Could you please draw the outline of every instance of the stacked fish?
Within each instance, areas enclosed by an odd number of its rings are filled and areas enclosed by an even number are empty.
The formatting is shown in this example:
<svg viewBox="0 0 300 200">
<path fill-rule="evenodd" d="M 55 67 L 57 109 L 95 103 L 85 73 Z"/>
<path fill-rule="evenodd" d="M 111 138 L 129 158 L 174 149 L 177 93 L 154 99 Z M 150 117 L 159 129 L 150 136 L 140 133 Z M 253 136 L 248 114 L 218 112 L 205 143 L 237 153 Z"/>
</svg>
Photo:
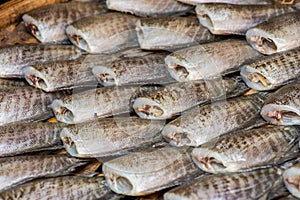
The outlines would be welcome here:
<svg viewBox="0 0 300 200">
<path fill-rule="evenodd" d="M 300 117 L 300 13 L 300 2 L 292 0 L 108 0 L 104 2 L 73 2 L 49 5 L 26 13 L 22 18 L 28 31 L 42 43 L 36 44 L 21 44 L 0 48 L 0 199 L 111 199 L 134 198 L 158 192 L 165 199 L 288 199 L 300 198 L 300 165 L 299 161 Z M 59 122 L 52 123 L 54 115 Z"/>
</svg>

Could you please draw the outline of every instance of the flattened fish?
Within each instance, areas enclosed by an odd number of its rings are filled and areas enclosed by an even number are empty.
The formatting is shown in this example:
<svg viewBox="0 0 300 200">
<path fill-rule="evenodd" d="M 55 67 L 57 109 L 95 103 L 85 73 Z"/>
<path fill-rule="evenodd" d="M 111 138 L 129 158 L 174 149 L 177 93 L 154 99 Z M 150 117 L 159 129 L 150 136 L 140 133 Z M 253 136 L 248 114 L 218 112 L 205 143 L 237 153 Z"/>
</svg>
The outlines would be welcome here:
<svg viewBox="0 0 300 200">
<path fill-rule="evenodd" d="M 239 40 L 224 40 L 224 41 L 209 43 L 186 48 L 176 51 L 167 56 L 165 60 L 166 65 L 172 77 L 178 81 L 183 81 L 203 79 L 209 79 L 219 77 L 222 75 L 237 71 L 238 71 L 243 63 L 247 63 L 255 60 L 261 57 L 261 54 L 257 52 L 249 45 L 245 41 Z"/>
<path fill-rule="evenodd" d="M 84 17 L 104 13 L 108 10 L 104 7 L 104 4 L 95 2 L 88 2 L 84 3 L 78 2 L 72 2 L 68 3 L 55 4 L 42 7 L 34 10 L 28 13 L 24 14 L 22 18 L 25 23 L 25 25 L 31 34 L 37 38 L 40 42 L 45 43 L 67 43 L 68 39 L 65 33 L 66 26 Z"/>
<path fill-rule="evenodd" d="M 28 86 L 25 81 L 18 79 L 0 79 L 0 87 L 1 89 L 4 88 L 19 87 Z"/>
<path fill-rule="evenodd" d="M 281 88 L 275 92 L 266 100 L 261 112 L 262 117 L 267 121 L 272 124 L 281 125 L 300 125 L 300 82 L 296 82 L 296 83 L 289 84 Z"/>
<path fill-rule="evenodd" d="M 135 29 L 135 25 L 138 19 L 137 17 L 130 15 L 118 13 L 109 13 L 107 14 L 87 17 L 77 21 L 67 27 L 66 32 L 68 37 L 73 44 L 79 48 L 84 50 L 90 53 L 111 53 L 119 51 L 125 49 L 134 47 L 138 47 L 138 42 L 136 33 Z"/>
<path fill-rule="evenodd" d="M 298 198 L 300 198 L 300 191 L 299 187 L 300 181 L 300 165 L 299 163 L 292 166 L 284 171 L 283 176 L 284 183 L 286 187 L 292 195 Z"/>
<path fill-rule="evenodd" d="M 214 34 L 235 34 L 244 35 L 248 29 L 268 20 L 273 17 L 294 11 L 294 9 L 290 7 L 286 6 L 274 5 L 241 5 L 219 4 L 198 4 L 196 8 L 197 15 L 199 20 L 202 25 L 206 27 Z"/>
<path fill-rule="evenodd" d="M 300 47 L 300 12 L 294 12 L 271 18 L 271 19 L 263 23 L 262 23 L 255 27 L 248 30 L 246 34 L 246 38 L 250 45 L 261 53 L 270 55 L 275 53 L 289 50 L 295 48 Z"/>
<path fill-rule="evenodd" d="M 272 4 L 272 0 L 177 0 L 180 2 L 188 4 L 195 5 L 203 3 L 224 3 L 229 4 L 246 5 L 265 5 Z"/>
</svg>

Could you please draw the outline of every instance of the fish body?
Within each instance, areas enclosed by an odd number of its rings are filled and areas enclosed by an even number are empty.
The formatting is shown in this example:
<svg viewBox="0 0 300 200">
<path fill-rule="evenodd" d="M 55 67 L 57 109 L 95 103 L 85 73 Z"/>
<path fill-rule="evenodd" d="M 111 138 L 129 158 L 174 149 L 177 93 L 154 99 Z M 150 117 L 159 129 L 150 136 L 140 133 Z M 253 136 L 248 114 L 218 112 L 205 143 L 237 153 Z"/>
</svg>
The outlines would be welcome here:
<svg viewBox="0 0 300 200">
<path fill-rule="evenodd" d="M 270 0 L 177 0 L 180 2 L 188 4 L 195 5 L 205 3 L 224 3 L 228 4 L 245 5 L 267 5 L 272 4 L 272 1 Z"/>
<path fill-rule="evenodd" d="M 246 38 L 250 45 L 255 49 L 264 54 L 268 55 L 289 50 L 300 47 L 300 12 L 293 12 L 271 18 L 267 21 L 256 26 L 248 30 L 246 34 Z"/>
<path fill-rule="evenodd" d="M 4 79 L 0 79 L 0 88 L 7 88 L 18 87 L 29 86 L 22 80 L 20 80 L 16 79 L 18 80 Z"/>
<path fill-rule="evenodd" d="M 25 25 L 31 34 L 37 38 L 40 42 L 45 43 L 67 43 L 68 39 L 65 33 L 66 26 L 73 22 L 85 17 L 98 14 L 105 13 L 107 10 L 102 3 L 92 2 L 80 3 L 82 2 L 73 2 L 69 3 L 54 4 L 42 7 L 29 12 L 29 13 L 24 14 L 22 18 L 25 23 Z"/>
<path fill-rule="evenodd" d="M 203 79 L 210 79 L 218 77 L 222 75 L 237 71 L 238 71 L 243 63 L 247 63 L 255 60 L 261 57 L 261 54 L 257 52 L 248 45 L 247 42 L 240 40 L 233 40 L 231 39 L 218 42 L 214 42 L 206 44 L 198 45 L 182 49 L 174 52 L 167 56 L 165 60 L 166 65 L 172 77 L 178 81 L 185 81 Z"/>
</svg>

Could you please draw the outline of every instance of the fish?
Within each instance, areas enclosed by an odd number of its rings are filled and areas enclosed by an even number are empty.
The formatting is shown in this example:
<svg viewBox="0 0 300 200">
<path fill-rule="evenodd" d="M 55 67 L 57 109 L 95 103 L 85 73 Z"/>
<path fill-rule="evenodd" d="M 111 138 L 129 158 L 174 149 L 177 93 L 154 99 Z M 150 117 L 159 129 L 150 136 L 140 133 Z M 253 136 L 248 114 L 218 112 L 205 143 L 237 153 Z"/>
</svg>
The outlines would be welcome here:
<svg viewBox="0 0 300 200">
<path fill-rule="evenodd" d="M 20 200 L 37 199 L 46 199 L 50 200 L 65 199 L 79 199 L 83 200 L 102 199 L 118 200 L 124 198 L 124 196 L 116 194 L 112 192 L 107 188 L 104 177 L 98 177 L 68 176 L 60 176 L 62 177 L 45 178 L 20 185 L 14 188 L 5 191 L 0 193 L 0 199 L 7 200 L 16 199 Z"/>
<path fill-rule="evenodd" d="M 289 191 L 294 197 L 300 198 L 300 192 L 299 188 L 300 174 L 299 175 L 300 164 L 298 163 L 294 165 L 287 169 L 283 172 L 283 180 L 286 187 Z"/>
<path fill-rule="evenodd" d="M 267 98 L 267 94 L 255 94 L 246 96 L 238 97 L 211 103 L 206 105 L 198 106 L 192 109 L 164 126 L 162 133 L 163 137 L 173 146 L 194 146 L 196 147 L 224 134 L 243 129 L 248 129 L 256 124 L 256 123 L 260 118 L 260 111 L 265 99 Z"/>
<path fill-rule="evenodd" d="M 296 0 L 293 6 L 295 9 L 300 10 L 300 1 L 298 0 Z"/>
<path fill-rule="evenodd" d="M 165 54 L 150 54 L 145 56 L 139 57 L 126 58 L 109 63 L 101 65 L 95 65 L 92 70 L 93 74 L 97 79 L 100 84 L 104 86 L 115 86 L 132 85 L 155 84 L 165 84 L 172 83 L 176 82 L 170 75 L 167 69 L 166 69 L 164 60 L 165 58 Z"/>
<path fill-rule="evenodd" d="M 164 200 L 172 200 L 185 199 L 196 200 L 219 199 L 237 199 L 241 200 L 256 199 L 267 199 L 268 195 L 273 189 L 277 187 L 277 184 L 281 181 L 282 171 L 281 169 L 273 167 L 274 168 L 264 168 L 246 172 L 240 173 L 216 174 L 208 175 L 182 185 L 173 189 L 169 191 L 164 194 Z"/>
<path fill-rule="evenodd" d="M 300 47 L 295 49 L 284 52 L 279 53 L 262 58 L 257 60 L 252 63 L 247 64 L 241 67 L 240 75 L 244 81 L 250 88 L 261 91 L 265 91 L 275 89 L 283 85 L 294 81 L 299 78 L 300 74 L 300 68 L 299 70 L 300 60 Z"/>
<path fill-rule="evenodd" d="M 249 29 L 246 34 L 246 38 L 250 45 L 255 49 L 260 52 L 264 54 L 270 55 L 276 53 L 285 51 L 300 47 L 300 12 L 293 12 L 271 18 L 267 21 Z"/>
<path fill-rule="evenodd" d="M 104 163 L 102 169 L 107 183 L 111 190 L 119 194 L 134 196 L 140 196 L 152 193 L 175 185 L 184 180 L 190 179 L 202 173 L 193 163 L 190 157 L 188 148 L 183 147 L 179 148 L 175 147 L 164 147 L 162 148 L 154 149 L 128 154 Z"/>
<path fill-rule="evenodd" d="M 228 35 L 228 34 L 245 35 L 247 30 L 265 21 L 267 21 L 271 18 L 277 16 L 287 13 L 294 12 L 294 9 L 288 6 L 274 5 L 241 5 L 219 4 L 197 4 L 196 8 L 196 12 L 199 20 L 202 25 L 210 30 L 213 34 Z"/>
<path fill-rule="evenodd" d="M 66 156 L 56 155 L 21 155 L 23 156 L 5 157 L 0 159 L 0 192 L 11 188 L 15 186 L 38 178 L 65 175 L 70 173 L 80 166 L 87 164 L 87 162 L 76 158 L 71 158 Z"/>
<path fill-rule="evenodd" d="M 153 119 L 158 120 L 167 119 L 172 117 L 186 110 L 198 105 L 220 98 L 229 93 L 235 89 L 239 87 L 239 81 L 234 78 L 221 78 L 223 79 L 207 80 L 199 80 L 183 82 L 175 83 L 171 84 L 152 92 L 146 94 L 135 99 L 133 104 L 133 108 L 137 115 L 142 118 L 147 119 Z"/>
<path fill-rule="evenodd" d="M 8 46 L 0 48 L 0 78 L 22 78 L 25 76 L 22 72 L 22 68 L 26 66 L 42 63 L 61 60 L 72 60 L 78 58 L 82 55 L 81 51 L 75 47 L 71 45 L 66 45 L 44 44 L 20 44 L 16 45 Z"/>
<path fill-rule="evenodd" d="M 81 49 L 90 53 L 95 54 L 105 53 L 107 54 L 130 48 L 138 47 L 138 42 L 136 33 L 135 28 L 135 23 L 137 22 L 138 18 L 134 16 L 120 13 L 107 13 L 107 14 L 92 16 L 84 18 L 73 23 L 66 28 L 66 33 L 70 41 L 76 46 Z"/>
<path fill-rule="evenodd" d="M 267 5 L 272 4 L 272 0 L 177 0 L 180 2 L 187 4 L 195 5 L 205 3 L 222 3 L 238 5 Z"/>
<path fill-rule="evenodd" d="M 44 43 L 57 43 L 61 44 L 68 43 L 68 38 L 65 33 L 66 27 L 73 22 L 85 17 L 98 14 L 107 13 L 107 8 L 103 3 L 93 2 L 84 2 L 86 3 L 78 2 L 71 2 L 69 3 L 64 3 L 54 4 L 35 9 L 23 15 L 22 18 L 29 32 L 41 42 Z"/>
<path fill-rule="evenodd" d="M 246 41 L 234 39 L 230 39 L 222 41 L 209 43 L 207 44 L 197 45 L 179 50 L 172 53 L 165 58 L 165 62 L 168 70 L 173 78 L 178 81 L 182 82 L 191 80 L 208 79 L 218 78 L 222 75 L 228 74 L 234 72 L 239 71 L 242 64 L 250 62 L 262 57 L 261 54 L 256 51 L 248 45 Z"/>
<path fill-rule="evenodd" d="M 27 87 L 14 88 L 0 89 L 0 125 L 6 125 L 19 122 L 26 123 L 36 121 L 40 121 L 44 120 L 53 116 L 52 110 L 48 107 L 54 99 L 65 96 L 67 92 L 46 93 L 42 91 L 32 87 L 27 86 Z"/>
<path fill-rule="evenodd" d="M 161 1 L 153 0 L 106 0 L 107 7 L 112 10 L 114 10 L 133 14 L 138 16 L 145 17 L 158 17 L 174 15 L 181 15 L 185 14 L 189 12 L 193 9 L 193 7 L 185 4 L 183 4 L 175 0 L 159 0 Z"/>
<path fill-rule="evenodd" d="M 300 125 L 300 100 L 299 102 L 300 94 L 300 81 L 293 83 L 284 86 L 272 94 L 265 102 L 263 107 L 262 108 L 261 112 L 261 116 L 268 122 L 272 124 L 279 125 Z"/>
<path fill-rule="evenodd" d="M 21 87 L 28 86 L 25 81 L 24 81 L 20 79 L 1 79 L 0 77 L 0 91 L 3 88 Z"/>
<path fill-rule="evenodd" d="M 222 173 L 237 172 L 257 167 L 265 166 L 279 163 L 287 157 L 291 157 L 299 152 L 298 146 L 299 140 L 299 129 L 295 127 L 276 126 L 274 127 L 261 128 L 243 131 L 243 130 L 237 133 L 227 135 L 210 141 L 196 148 L 194 148 L 191 154 L 193 160 L 201 170 L 212 173 Z"/>
<path fill-rule="evenodd" d="M 70 125 L 62 129 L 60 136 L 65 148 L 71 156 L 80 157 L 95 157 L 100 158 L 105 157 L 118 156 L 137 149 L 144 148 L 153 144 L 161 141 L 162 139 L 160 132 L 166 122 L 155 120 L 157 121 L 146 120 L 135 117 L 114 117 L 112 118 L 106 118 L 95 121 L 73 125 Z"/>
<path fill-rule="evenodd" d="M 177 17 L 171 16 L 173 17 L 153 18 L 143 18 L 138 20 L 136 24 L 136 30 L 139 44 L 142 49 L 151 50 L 174 50 L 186 47 L 209 42 L 220 40 L 221 38 L 210 33 L 208 29 L 201 25 L 196 17 L 192 16 L 184 17 Z"/>
<path fill-rule="evenodd" d="M 128 113 L 131 111 L 131 97 L 138 93 L 139 93 L 140 87 L 138 86 L 125 86 L 123 87 L 105 87 L 101 88 L 91 89 L 71 95 L 58 99 L 54 100 L 50 106 L 58 121 L 60 121 L 68 124 L 72 124 L 79 123 L 105 117 Z M 155 86 L 150 86 L 148 87 L 144 87 L 150 90 L 156 88 Z"/>
<path fill-rule="evenodd" d="M 60 133 L 62 129 L 65 125 L 61 123 L 59 123 L 35 122 L 37 123 L 26 123 L 28 124 L 21 123 L 8 125 L 4 126 L 0 126 L 0 157 L 17 155 L 30 152 L 35 152 L 45 150 L 60 149 L 64 148 L 60 138 Z"/>
</svg>

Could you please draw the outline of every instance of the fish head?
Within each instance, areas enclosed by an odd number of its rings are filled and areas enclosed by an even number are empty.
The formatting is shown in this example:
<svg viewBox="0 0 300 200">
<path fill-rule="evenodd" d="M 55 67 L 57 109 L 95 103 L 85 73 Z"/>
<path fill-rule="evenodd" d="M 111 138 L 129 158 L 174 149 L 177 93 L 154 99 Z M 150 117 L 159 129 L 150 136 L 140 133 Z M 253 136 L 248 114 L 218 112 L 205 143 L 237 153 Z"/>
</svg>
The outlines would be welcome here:
<svg viewBox="0 0 300 200">
<path fill-rule="evenodd" d="M 168 118 L 168 113 L 164 107 L 163 109 L 163 106 L 151 99 L 147 98 L 140 97 L 136 99 L 133 104 L 133 108 L 139 117 L 143 118 L 144 119 L 164 119 Z"/>
<path fill-rule="evenodd" d="M 107 66 L 94 66 L 92 69 L 92 71 L 94 75 L 97 79 L 100 84 L 104 86 L 112 86 L 117 85 L 116 80 L 116 75 L 114 71 Z"/>
<path fill-rule="evenodd" d="M 36 38 L 41 42 L 47 42 L 47 36 L 46 31 L 42 31 L 43 29 L 43 27 L 41 27 L 41 23 L 29 15 L 28 14 L 24 14 L 22 17 L 23 21 L 25 22 L 25 26 L 28 31 L 29 32 Z"/>
<path fill-rule="evenodd" d="M 191 80 L 190 73 L 187 67 L 186 66 L 191 64 L 184 59 L 184 58 L 179 55 L 175 53 L 171 53 L 173 54 L 167 56 L 165 59 L 166 66 L 171 76 L 176 80 L 182 82 L 186 81 Z"/>
<path fill-rule="evenodd" d="M 49 92 L 51 88 L 50 88 L 46 78 L 44 74 L 43 74 L 39 71 L 33 66 L 28 66 L 23 68 L 23 72 L 26 80 L 29 84 L 35 87 L 43 90 L 47 92 Z"/>
<path fill-rule="evenodd" d="M 221 34 L 223 33 L 219 33 L 216 29 L 215 31 L 214 24 L 211 17 L 209 11 L 208 13 L 205 5 L 203 5 L 200 4 L 196 6 L 196 12 L 198 19 L 201 24 L 202 25 L 207 28 L 212 32 L 210 33 L 217 34 Z"/>
<path fill-rule="evenodd" d="M 172 146 L 197 146 L 197 143 L 191 137 L 190 139 L 190 135 L 187 130 L 185 130 L 182 128 L 169 124 L 168 124 L 163 128 L 162 133 L 162 134 L 165 140 L 169 142 Z"/>
<path fill-rule="evenodd" d="M 64 98 L 62 99 L 55 99 L 50 106 L 52 109 L 58 121 L 60 121 L 69 124 L 74 124 L 75 122 L 75 118 L 73 112 L 71 110 L 71 104 L 67 104 L 64 102 Z M 68 98 L 70 98 L 70 96 L 65 97 Z"/>
<path fill-rule="evenodd" d="M 69 39 L 74 45 L 83 50 L 89 52 L 91 52 L 91 49 L 88 42 L 87 42 L 85 38 L 85 34 L 81 33 L 83 32 L 79 30 L 78 29 L 71 25 L 69 25 L 66 29 L 66 34 Z"/>
<path fill-rule="evenodd" d="M 78 152 L 76 147 L 76 143 L 77 137 L 75 136 L 79 133 L 78 132 L 76 125 L 71 125 L 62 129 L 61 134 L 60 132 L 60 137 L 67 152 L 72 156 L 78 157 Z"/>
<path fill-rule="evenodd" d="M 298 198 L 300 198 L 300 165 L 298 164 L 296 164 L 289 168 L 284 171 L 283 176 L 283 180 L 286 187 L 292 195 Z"/>
</svg>

